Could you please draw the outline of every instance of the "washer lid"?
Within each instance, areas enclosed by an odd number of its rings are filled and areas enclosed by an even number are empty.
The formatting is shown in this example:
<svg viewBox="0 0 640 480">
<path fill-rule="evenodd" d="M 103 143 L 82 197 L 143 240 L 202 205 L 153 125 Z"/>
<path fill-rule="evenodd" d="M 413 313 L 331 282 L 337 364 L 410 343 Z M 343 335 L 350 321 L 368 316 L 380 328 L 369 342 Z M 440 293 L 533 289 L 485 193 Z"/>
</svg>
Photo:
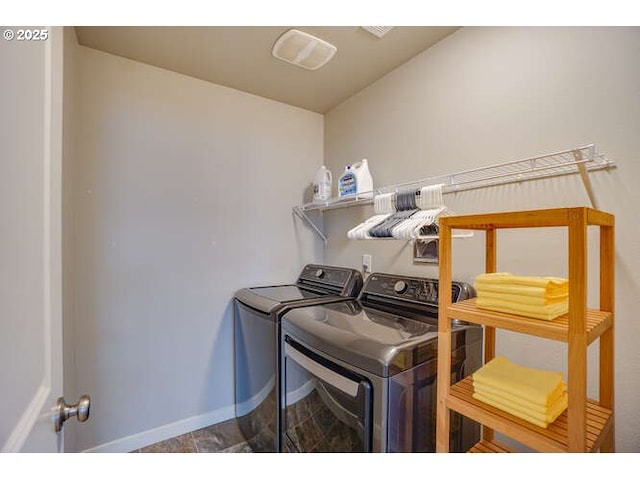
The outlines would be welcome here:
<svg viewBox="0 0 640 480">
<path fill-rule="evenodd" d="M 326 295 L 318 292 L 312 292 L 298 287 L 294 285 L 285 285 L 281 286 L 261 287 L 248 288 L 254 295 L 258 295 L 268 299 L 283 303 L 300 300 L 316 298 Z"/>
<path fill-rule="evenodd" d="M 279 286 L 257 287 L 246 288 L 239 290 L 235 295 L 236 299 L 249 306 L 265 313 L 270 313 L 284 306 L 294 303 L 326 297 L 329 295 L 318 292 L 314 292 L 303 289 L 295 285 L 281 285 Z"/>
<path fill-rule="evenodd" d="M 284 333 L 326 354 L 379 376 L 386 377 L 437 357 L 437 325 L 373 309 L 363 308 L 358 301 L 346 301 L 328 305 L 306 307 L 290 311 L 283 316 L 282 323 Z"/>
</svg>

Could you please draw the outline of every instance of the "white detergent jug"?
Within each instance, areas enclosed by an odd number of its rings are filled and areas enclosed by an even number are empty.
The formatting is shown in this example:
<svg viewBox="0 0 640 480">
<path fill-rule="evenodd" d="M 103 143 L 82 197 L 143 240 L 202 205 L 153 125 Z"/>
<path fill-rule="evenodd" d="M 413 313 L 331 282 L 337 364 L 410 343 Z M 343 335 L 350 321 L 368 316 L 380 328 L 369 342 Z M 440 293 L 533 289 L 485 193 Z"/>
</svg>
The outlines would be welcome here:
<svg viewBox="0 0 640 480">
<path fill-rule="evenodd" d="M 320 169 L 317 172 L 313 184 L 313 201 L 325 201 L 331 199 L 332 181 L 332 176 L 331 172 L 327 169 L 325 165 L 322 165 Z"/>
<path fill-rule="evenodd" d="M 340 197 L 348 195 L 361 194 L 370 191 L 372 196 L 373 185 L 373 181 L 368 167 L 368 163 L 367 159 L 362 159 L 361 161 L 346 167 L 345 171 L 339 180 L 339 195 Z"/>
</svg>

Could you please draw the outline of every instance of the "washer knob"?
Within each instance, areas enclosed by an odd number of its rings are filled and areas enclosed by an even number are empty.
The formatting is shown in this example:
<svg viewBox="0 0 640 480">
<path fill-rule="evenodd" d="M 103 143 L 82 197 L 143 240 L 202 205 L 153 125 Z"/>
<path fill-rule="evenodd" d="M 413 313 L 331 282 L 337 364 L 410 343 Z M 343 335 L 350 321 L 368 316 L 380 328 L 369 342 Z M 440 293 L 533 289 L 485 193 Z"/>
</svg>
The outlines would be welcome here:
<svg viewBox="0 0 640 480">
<path fill-rule="evenodd" d="M 394 285 L 394 292 L 398 294 L 402 294 L 406 291 L 408 287 L 406 282 L 401 280 L 398 280 Z"/>
<path fill-rule="evenodd" d="M 325 272 L 321 269 L 317 269 L 315 273 L 315 276 L 318 278 L 322 278 L 325 274 Z"/>
</svg>

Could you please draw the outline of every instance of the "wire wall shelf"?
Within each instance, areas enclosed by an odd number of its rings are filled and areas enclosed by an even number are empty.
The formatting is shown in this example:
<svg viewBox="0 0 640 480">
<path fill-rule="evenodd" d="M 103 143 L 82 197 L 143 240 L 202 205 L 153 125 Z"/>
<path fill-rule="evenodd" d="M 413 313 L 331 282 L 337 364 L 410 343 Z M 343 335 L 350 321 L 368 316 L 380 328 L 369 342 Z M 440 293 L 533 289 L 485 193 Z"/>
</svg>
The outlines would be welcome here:
<svg viewBox="0 0 640 480">
<path fill-rule="evenodd" d="M 482 167 L 378 188 L 373 191 L 347 197 L 335 198 L 325 201 L 302 204 L 293 207 L 293 212 L 311 226 L 326 243 L 327 238 L 311 220 L 305 212 L 321 211 L 358 205 L 372 204 L 375 196 L 380 194 L 405 191 L 441 184 L 443 194 L 447 194 L 482 188 L 571 174 L 579 174 L 593 208 L 597 208 L 588 174 L 592 171 L 614 168 L 614 162 L 597 152 L 594 143 L 584 146 L 539 156 Z"/>
</svg>

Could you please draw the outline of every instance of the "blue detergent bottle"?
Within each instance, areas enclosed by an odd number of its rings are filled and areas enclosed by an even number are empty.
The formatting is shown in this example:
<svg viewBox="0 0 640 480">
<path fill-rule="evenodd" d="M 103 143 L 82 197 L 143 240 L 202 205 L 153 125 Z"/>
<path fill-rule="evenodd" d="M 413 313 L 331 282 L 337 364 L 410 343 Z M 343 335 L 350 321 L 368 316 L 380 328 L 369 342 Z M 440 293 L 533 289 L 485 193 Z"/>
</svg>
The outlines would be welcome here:
<svg viewBox="0 0 640 480">
<path fill-rule="evenodd" d="M 355 174 L 351 170 L 351 166 L 347 165 L 343 174 L 340 176 L 338 184 L 339 190 L 339 196 L 342 197 L 353 194 L 357 193 L 357 182 Z"/>
<path fill-rule="evenodd" d="M 373 191 L 373 183 L 371 175 L 369 171 L 367 158 L 360 161 L 346 167 L 344 172 L 339 179 L 338 185 L 340 197 L 351 195 L 360 194 Z"/>
</svg>

